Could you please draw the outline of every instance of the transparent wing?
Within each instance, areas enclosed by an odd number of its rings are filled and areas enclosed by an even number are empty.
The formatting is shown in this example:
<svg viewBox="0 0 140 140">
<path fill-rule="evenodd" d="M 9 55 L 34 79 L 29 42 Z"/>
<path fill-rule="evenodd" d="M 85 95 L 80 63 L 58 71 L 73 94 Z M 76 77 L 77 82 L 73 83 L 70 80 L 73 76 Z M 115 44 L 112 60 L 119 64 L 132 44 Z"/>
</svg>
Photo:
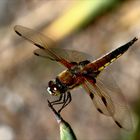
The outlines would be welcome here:
<svg viewBox="0 0 140 140">
<path fill-rule="evenodd" d="M 54 42 L 49 38 L 42 34 L 36 31 L 26 27 L 20 25 L 16 25 L 14 28 L 15 32 L 20 36 L 24 38 L 33 44 L 40 48 L 45 49 L 49 49 L 50 44 Z"/>
<path fill-rule="evenodd" d="M 55 54 L 59 54 L 62 58 L 68 60 L 70 62 L 80 62 L 82 61 L 91 59 L 91 57 L 87 54 L 83 52 L 81 52 L 74 50 L 68 50 L 57 48 L 51 48 L 51 49 Z M 34 51 L 34 54 L 38 56 L 39 56 L 52 60 L 54 60 L 53 56 L 49 53 L 48 52 L 41 49 L 38 49 Z"/>
<path fill-rule="evenodd" d="M 84 89 L 87 91 L 93 102 L 97 110 L 101 113 L 108 116 L 113 116 L 113 115 L 115 111 L 114 105 L 111 98 L 110 97 L 110 96 L 103 91 L 99 89 L 100 88 L 96 85 L 98 84 L 91 83 L 91 82 L 87 80 L 83 85 Z"/>
<path fill-rule="evenodd" d="M 132 130 L 133 127 L 132 122 L 132 117 L 130 112 L 126 101 L 121 90 L 118 86 L 111 73 L 111 71 L 108 67 L 108 69 L 106 69 L 101 73 L 97 79 L 97 83 L 100 89 L 105 91 L 111 98 L 115 107 L 115 112 L 113 116 L 112 116 L 117 125 L 119 125 L 119 124 L 124 128 L 127 130 Z"/>
<path fill-rule="evenodd" d="M 91 83 L 90 81 L 86 81 L 86 83 L 85 84 L 87 89 L 86 89 L 89 93 L 90 97 L 92 97 L 93 103 L 94 103 L 96 107 L 99 112 L 104 114 L 105 115 L 111 116 L 116 124 L 121 128 L 123 128 L 127 130 L 131 130 L 132 128 L 132 122 L 130 113 L 126 102 L 124 97 L 121 92 L 121 90 L 117 87 L 116 87 L 112 90 L 111 91 L 112 87 L 110 86 L 105 86 L 108 84 L 103 84 L 103 81 L 97 80 L 96 84 Z M 105 79 L 108 80 L 110 79 Z"/>
<path fill-rule="evenodd" d="M 66 67 L 69 68 L 72 66 L 67 60 L 63 58 L 58 54 L 54 53 L 51 48 L 53 43 L 54 46 L 54 42 L 49 38 L 40 33 L 28 28 L 18 25 L 17 24 L 14 28 L 15 32 L 20 36 L 27 40 L 38 47 L 46 52 L 50 55 L 52 56 L 55 61 L 59 62 Z"/>
<path fill-rule="evenodd" d="M 126 101 L 122 93 L 121 94 L 121 90 L 117 90 L 119 91 L 117 92 L 113 90 L 108 89 L 102 82 L 98 82 L 98 86 L 100 89 L 101 90 L 107 93 L 111 98 L 113 102 L 115 110 L 114 114 L 112 116 L 113 119 L 117 125 L 121 128 L 123 128 L 127 130 L 131 130 L 133 128 L 132 125 L 131 115 L 128 108 Z"/>
</svg>

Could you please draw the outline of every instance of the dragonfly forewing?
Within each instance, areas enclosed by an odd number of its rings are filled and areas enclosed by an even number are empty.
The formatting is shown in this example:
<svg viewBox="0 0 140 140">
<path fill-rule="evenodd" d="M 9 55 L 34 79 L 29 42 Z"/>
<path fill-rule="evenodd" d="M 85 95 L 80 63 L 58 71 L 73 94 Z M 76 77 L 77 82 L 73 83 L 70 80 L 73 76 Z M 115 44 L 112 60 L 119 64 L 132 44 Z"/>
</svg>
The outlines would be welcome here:
<svg viewBox="0 0 140 140">
<path fill-rule="evenodd" d="M 58 54 L 56 54 L 56 53 L 52 51 L 51 46 L 52 48 L 55 43 L 51 40 L 51 39 L 44 35 L 34 30 L 30 29 L 29 28 L 18 25 L 17 24 L 14 28 L 14 29 L 17 34 L 33 44 L 39 48 L 43 50 L 53 57 L 53 59 L 57 61 L 58 62 L 59 62 L 67 68 L 70 68 L 72 65 L 67 60 L 63 58 Z"/>
</svg>

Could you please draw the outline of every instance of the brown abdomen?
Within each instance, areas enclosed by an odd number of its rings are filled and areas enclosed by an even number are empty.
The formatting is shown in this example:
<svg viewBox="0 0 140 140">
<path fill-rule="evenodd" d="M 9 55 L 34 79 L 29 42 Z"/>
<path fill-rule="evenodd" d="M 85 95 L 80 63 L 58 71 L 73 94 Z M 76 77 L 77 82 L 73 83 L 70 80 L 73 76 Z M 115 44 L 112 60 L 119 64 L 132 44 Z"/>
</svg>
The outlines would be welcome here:
<svg viewBox="0 0 140 140">
<path fill-rule="evenodd" d="M 137 38 L 135 38 L 133 39 L 127 43 L 120 47 L 109 53 L 94 61 L 86 66 L 85 66 L 84 70 L 94 69 L 92 70 L 98 72 L 102 71 L 106 66 L 107 66 L 113 62 L 118 58 L 124 53 L 128 50 L 131 45 L 134 44 L 135 41 L 137 41 Z"/>
</svg>

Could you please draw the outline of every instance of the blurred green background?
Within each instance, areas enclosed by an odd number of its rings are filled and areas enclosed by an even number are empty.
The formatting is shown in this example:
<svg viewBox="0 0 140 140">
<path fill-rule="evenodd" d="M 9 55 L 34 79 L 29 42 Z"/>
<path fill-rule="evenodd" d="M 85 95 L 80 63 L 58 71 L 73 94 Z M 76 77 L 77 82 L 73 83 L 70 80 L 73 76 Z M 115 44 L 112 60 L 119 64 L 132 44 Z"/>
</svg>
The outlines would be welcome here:
<svg viewBox="0 0 140 140">
<path fill-rule="evenodd" d="M 0 3 L 0 71 L 0 140 L 59 140 L 59 127 L 52 115 L 47 105 L 46 99 L 47 93 L 45 89 L 49 80 L 55 78 L 56 75 L 64 69 L 64 68 L 41 58 L 34 56 L 32 52 L 36 48 L 16 35 L 13 29 L 14 25 L 19 24 L 42 32 L 53 39 L 59 47 L 83 51 L 97 58 L 107 52 L 127 42 L 135 36 L 139 38 L 140 26 L 140 0 L 58 0 L 1 0 Z M 130 132 L 126 132 L 118 128 L 114 123 L 112 119 L 99 114 L 96 110 L 92 102 L 85 92 L 79 88 L 72 91 L 73 102 L 64 110 L 62 114 L 66 121 L 70 123 L 79 140 L 140 140 L 140 84 L 140 45 L 139 40 L 130 50 L 111 66 L 112 73 L 114 78 L 121 89 L 130 107 L 132 114 L 134 126 L 134 130 Z"/>
</svg>

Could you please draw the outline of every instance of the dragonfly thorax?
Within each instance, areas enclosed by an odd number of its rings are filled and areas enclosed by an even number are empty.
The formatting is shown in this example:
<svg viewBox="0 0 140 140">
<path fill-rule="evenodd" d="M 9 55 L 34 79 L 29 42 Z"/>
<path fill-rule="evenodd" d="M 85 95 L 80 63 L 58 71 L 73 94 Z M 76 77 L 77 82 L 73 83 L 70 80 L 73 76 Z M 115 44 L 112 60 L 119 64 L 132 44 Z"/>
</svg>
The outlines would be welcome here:
<svg viewBox="0 0 140 140">
<path fill-rule="evenodd" d="M 83 67 L 80 65 L 77 65 L 73 66 L 70 70 L 70 72 L 74 75 L 75 75 L 81 72 L 81 71 Z"/>
<path fill-rule="evenodd" d="M 72 74 L 76 75 L 80 73 L 81 73 L 82 69 L 83 71 L 84 66 L 90 63 L 90 61 L 89 60 L 85 60 L 78 63 L 76 62 L 71 62 L 75 65 L 72 67 L 71 67 L 70 71 Z"/>
</svg>

